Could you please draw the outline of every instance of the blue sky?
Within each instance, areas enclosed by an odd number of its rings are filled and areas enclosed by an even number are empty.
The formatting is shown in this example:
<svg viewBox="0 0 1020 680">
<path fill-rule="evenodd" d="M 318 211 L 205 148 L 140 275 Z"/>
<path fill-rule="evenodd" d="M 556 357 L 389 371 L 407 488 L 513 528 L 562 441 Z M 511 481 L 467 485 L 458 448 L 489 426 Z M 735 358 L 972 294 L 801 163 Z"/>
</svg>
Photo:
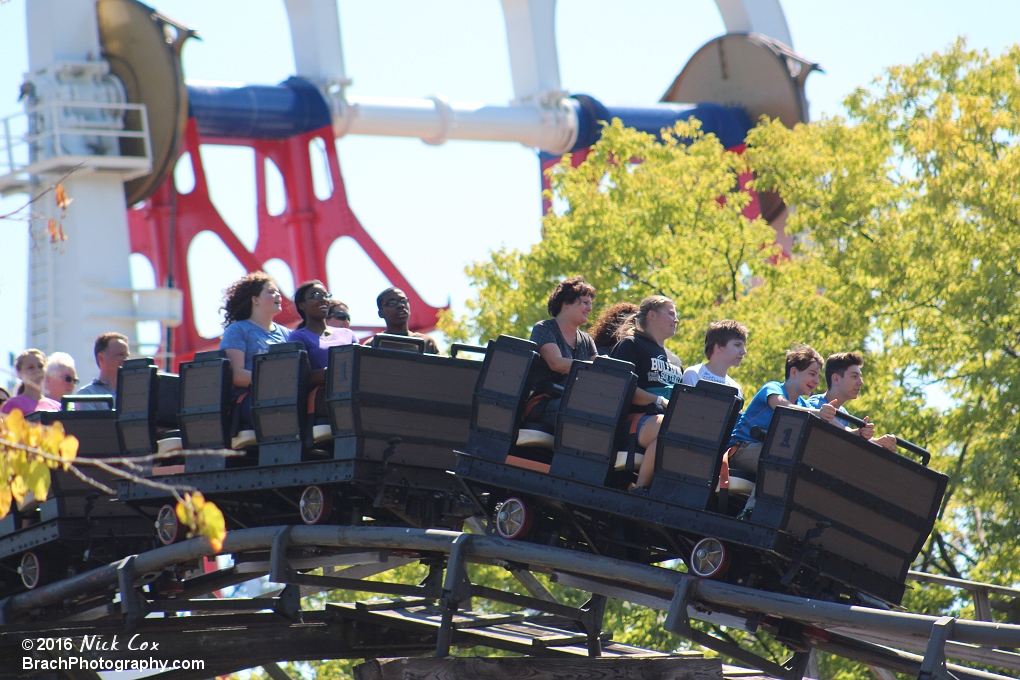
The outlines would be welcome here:
<svg viewBox="0 0 1020 680">
<path fill-rule="evenodd" d="M 427 301 L 438 306 L 450 300 L 457 309 L 471 293 L 463 267 L 501 246 L 525 248 L 540 237 L 539 163 L 533 151 L 511 144 L 454 141 L 435 148 L 417 140 L 351 137 L 338 142 L 341 168 L 352 207 L 362 223 Z M 417 97 L 441 94 L 451 99 L 503 103 L 513 97 L 501 9 L 497 0 L 340 0 L 340 18 L 347 74 L 353 81 L 352 94 Z M 970 44 L 997 54 L 1020 37 L 1020 2 L 979 0 L 967 3 L 927 0 L 837 2 L 782 0 L 795 49 L 826 70 L 810 76 L 807 89 L 812 118 L 839 112 L 841 98 L 888 67 L 945 47 L 958 36 L 966 36 Z M 559 0 L 557 19 L 561 81 L 567 91 L 590 94 L 609 103 L 649 104 L 656 101 L 697 48 L 725 30 L 714 2 L 704 0 Z M 290 37 L 282 0 L 154 0 L 149 3 L 167 15 L 198 29 L 204 40 L 189 42 L 183 55 L 188 79 L 276 84 L 294 73 Z M 0 222 L 0 366 L 6 367 L 8 353 L 24 349 L 28 238 L 24 222 Z M 254 239 L 254 182 L 249 154 L 233 149 L 203 149 L 216 205 L 242 240 Z M 26 0 L 0 2 L 0 117 L 20 111 L 17 94 L 27 63 L 24 13 Z M 330 253 L 330 284 L 336 294 L 351 303 L 356 322 L 371 323 L 374 317 L 373 297 L 386 284 L 360 254 L 342 246 Z M 201 329 L 215 330 L 219 292 L 233 277 L 232 265 L 212 248 L 193 252 L 194 262 L 208 265 L 194 281 L 208 292 L 196 302 Z M 0 215 L 14 207 L 21 197 L 0 200 Z"/>
</svg>

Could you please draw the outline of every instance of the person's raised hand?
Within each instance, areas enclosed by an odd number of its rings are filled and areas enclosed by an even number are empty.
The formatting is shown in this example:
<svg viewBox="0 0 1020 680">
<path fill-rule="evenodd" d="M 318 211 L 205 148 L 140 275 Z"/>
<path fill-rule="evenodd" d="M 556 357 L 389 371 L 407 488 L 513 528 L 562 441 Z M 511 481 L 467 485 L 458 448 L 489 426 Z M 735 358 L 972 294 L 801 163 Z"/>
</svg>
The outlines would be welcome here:
<svg viewBox="0 0 1020 680">
<path fill-rule="evenodd" d="M 837 412 L 837 400 L 832 400 L 834 401 L 822 405 L 819 410 L 819 417 L 826 422 L 832 422 Z"/>
<path fill-rule="evenodd" d="M 863 438 L 870 440 L 874 437 L 874 424 L 870 422 L 867 416 L 864 419 L 867 423 L 859 429 L 858 432 Z"/>
</svg>

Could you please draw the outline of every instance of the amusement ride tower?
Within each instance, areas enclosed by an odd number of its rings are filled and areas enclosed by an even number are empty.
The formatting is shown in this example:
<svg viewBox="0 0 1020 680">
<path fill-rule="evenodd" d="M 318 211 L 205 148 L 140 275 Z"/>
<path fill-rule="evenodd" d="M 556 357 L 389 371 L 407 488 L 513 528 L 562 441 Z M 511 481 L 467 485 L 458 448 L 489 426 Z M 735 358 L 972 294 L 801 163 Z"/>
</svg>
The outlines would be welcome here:
<svg viewBox="0 0 1020 680">
<path fill-rule="evenodd" d="M 214 231 L 249 272 L 278 257 L 290 267 L 296 280 L 325 277 L 325 252 L 340 236 L 352 236 L 391 282 L 407 291 L 412 303 L 411 328 L 433 329 L 439 310 L 426 304 L 364 229 L 348 206 L 334 140 L 347 134 L 416 137 L 434 146 L 453 139 L 516 142 L 541 152 L 544 167 L 569 151 L 578 163 L 600 134 L 600 121 L 620 117 L 625 124 L 653 133 L 694 115 L 729 148 L 740 151 L 747 128 L 762 114 L 791 125 L 808 118 L 803 83 L 815 65 L 795 54 L 779 0 L 715 0 L 728 32 L 697 51 L 658 104 L 622 107 L 606 106 L 593 97 L 568 93 L 561 86 L 555 36 L 555 0 L 502 0 L 515 98 L 506 104 L 457 103 L 439 95 L 423 99 L 349 96 L 336 0 L 286 0 L 297 74 L 280 85 L 214 86 L 185 84 L 179 54 L 192 31 L 135 0 L 30 0 L 27 5 L 29 69 L 22 89 L 26 112 L 5 120 L 0 147 L 0 192 L 38 195 L 62 181 L 75 204 L 66 214 L 65 230 L 75 236 L 53 248 L 41 245 L 31 248 L 27 344 L 47 351 L 64 350 L 79 358 L 81 377 L 90 378 L 92 342 L 102 332 L 119 331 L 136 342 L 136 323 L 156 320 L 169 330 L 163 356 L 177 362 L 216 343 L 198 335 L 192 313 L 187 254 L 190 241 L 202 230 Z M 259 240 L 254 250 L 246 248 L 229 229 L 210 201 L 198 146 L 205 143 L 247 146 L 255 150 Z M 266 209 L 266 160 L 279 167 L 284 179 L 287 207 L 278 215 Z M 331 191 L 325 198 L 314 194 L 308 148 L 317 144 L 326 151 Z M 129 254 L 141 253 L 153 264 L 158 287 L 152 291 L 131 289 Z M 49 200 L 37 202 L 32 227 L 33 242 L 44 245 L 57 210 Z M 175 188 L 172 170 L 183 153 L 190 153 L 197 186 L 186 195 Z M 781 227 L 784 206 L 763 196 L 752 208 Z"/>
</svg>

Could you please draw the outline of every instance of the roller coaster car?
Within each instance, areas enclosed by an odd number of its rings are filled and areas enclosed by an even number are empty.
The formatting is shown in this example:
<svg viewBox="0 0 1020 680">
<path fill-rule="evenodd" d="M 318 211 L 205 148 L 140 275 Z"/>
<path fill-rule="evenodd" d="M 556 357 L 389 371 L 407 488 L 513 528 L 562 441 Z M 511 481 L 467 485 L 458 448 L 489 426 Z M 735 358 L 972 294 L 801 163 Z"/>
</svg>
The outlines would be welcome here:
<svg viewBox="0 0 1020 680">
<path fill-rule="evenodd" d="M 311 524 L 376 522 L 427 527 L 456 527 L 475 509 L 454 476 L 448 473 L 455 463 L 454 448 L 463 448 L 467 440 L 472 394 L 481 362 L 353 345 L 332 348 L 324 386 L 330 425 L 315 425 L 309 410 L 307 361 L 303 350 L 279 344 L 271 352 L 256 357 L 252 409 L 259 441 L 259 465 L 191 471 L 157 478 L 162 482 L 197 488 L 224 511 L 229 528 L 303 522 Z M 209 398 L 196 405 L 189 401 L 192 390 L 200 391 L 192 367 L 182 366 L 182 408 L 180 418 L 187 449 L 192 444 L 194 429 L 208 430 L 221 446 L 229 435 L 228 416 L 209 407 L 214 402 L 228 408 L 221 385 L 228 375 L 217 357 L 195 357 L 207 363 L 213 386 L 203 389 Z M 160 541 L 169 543 L 180 538 L 169 493 L 125 481 L 118 495 L 156 519 Z M 327 429 L 325 442 L 314 430 Z"/>
<path fill-rule="evenodd" d="M 309 414 L 308 402 L 310 366 L 304 345 L 298 342 L 270 345 L 267 353 L 257 355 L 253 358 L 251 407 L 259 453 L 258 460 L 260 466 L 300 463 L 304 461 L 327 458 L 327 453 L 314 450 L 313 416 Z"/>
<path fill-rule="evenodd" d="M 220 350 L 196 353 L 192 361 L 180 364 L 180 382 L 178 414 L 183 450 L 207 449 L 230 449 L 232 436 L 232 411 L 234 404 L 232 397 L 232 370 L 225 351 Z M 237 458 L 230 458 L 207 456 L 190 456 L 185 458 L 183 471 L 189 473 L 221 469 L 238 462 Z"/>
<path fill-rule="evenodd" d="M 179 375 L 159 372 L 152 358 L 126 360 L 118 371 L 116 423 L 118 443 L 121 453 L 126 456 L 142 456 L 154 453 L 171 453 L 182 449 L 182 440 L 178 427 Z M 151 471 L 152 463 L 142 465 L 146 472 Z"/>
<path fill-rule="evenodd" d="M 453 469 L 456 464 L 455 449 L 464 448 L 468 438 L 472 398 L 480 367 L 480 362 L 412 352 L 377 349 L 354 345 L 332 347 L 327 375 L 329 420 L 335 436 L 334 455 L 339 460 L 366 460 L 419 466 L 444 471 Z"/>
<path fill-rule="evenodd" d="M 837 425 L 826 423 L 804 411 L 782 407 L 776 409 L 762 450 L 756 488 L 756 504 L 749 521 L 796 535 L 817 534 L 811 543 L 818 548 L 817 568 L 845 582 L 855 582 L 858 570 L 877 574 L 899 583 L 899 595 L 885 599 L 899 603 L 908 570 L 932 530 L 947 484 L 948 477 L 912 460 L 871 443 Z M 856 566 L 847 572 L 847 560 Z"/>
<path fill-rule="evenodd" d="M 722 456 L 741 404 L 735 395 L 716 385 L 676 386 L 659 432 L 654 485 L 646 495 L 625 492 L 642 453 L 621 446 L 621 425 L 629 408 L 636 379 L 627 363 L 602 360 L 573 363 L 560 405 L 551 462 L 541 465 L 520 441 L 520 425 L 511 419 L 528 399 L 526 386 L 534 357 L 527 357 L 528 347 L 515 340 L 501 338 L 491 343 L 476 392 L 471 438 L 457 470 L 490 515 L 492 529 L 505 538 L 530 540 L 647 562 L 682 558 L 692 574 L 761 588 L 844 601 L 877 599 L 896 604 L 901 599 L 906 568 L 930 530 L 946 478 L 798 410 L 800 429 L 791 430 L 789 440 L 801 456 L 785 457 L 785 469 L 771 450 L 785 439 L 767 438 L 756 493 L 765 504 L 747 520 L 732 516 L 745 506 L 742 498 L 734 507 L 721 499 Z M 808 485 L 819 476 L 800 462 L 807 451 L 830 446 L 840 441 L 839 456 L 869 460 L 908 488 L 924 489 L 924 512 L 908 517 L 891 502 L 872 506 L 872 513 L 887 514 L 892 521 L 868 523 L 854 518 L 833 518 L 816 499 L 835 502 L 852 484 L 830 474 L 824 496 Z M 866 544 L 871 550 L 858 553 L 843 536 Z M 845 502 L 832 506 L 840 512 L 857 512 Z M 821 450 L 809 455 L 809 460 L 828 458 Z M 849 479 L 859 479 L 860 472 L 847 472 Z M 813 431 L 811 443 L 800 442 Z"/>
<path fill-rule="evenodd" d="M 74 572 L 108 563 L 125 555 L 153 547 L 152 522 L 132 508 L 116 501 L 114 497 L 67 471 L 51 469 L 51 485 L 47 499 L 40 503 L 30 496 L 0 522 L 0 595 L 39 585 Z M 151 453 L 155 449 L 149 438 L 150 431 L 141 432 L 139 423 L 158 431 L 158 411 L 134 412 L 124 420 L 120 410 L 113 410 L 114 398 L 73 395 L 63 398 L 64 404 L 103 401 L 111 408 L 105 410 L 37 412 L 28 416 L 28 420 L 48 425 L 59 421 L 67 432 L 79 440 L 78 459 L 100 459 Z M 118 377 L 118 402 L 126 395 L 133 396 L 143 380 L 156 397 L 150 401 L 155 408 L 159 394 L 155 369 L 148 358 L 125 363 Z M 80 469 L 90 478 L 108 487 L 116 488 L 118 477 L 96 466 L 81 464 Z M 176 403 L 174 376 L 169 376 L 162 390 Z M 127 442 L 136 444 L 136 449 L 122 449 L 124 431 Z"/>
</svg>

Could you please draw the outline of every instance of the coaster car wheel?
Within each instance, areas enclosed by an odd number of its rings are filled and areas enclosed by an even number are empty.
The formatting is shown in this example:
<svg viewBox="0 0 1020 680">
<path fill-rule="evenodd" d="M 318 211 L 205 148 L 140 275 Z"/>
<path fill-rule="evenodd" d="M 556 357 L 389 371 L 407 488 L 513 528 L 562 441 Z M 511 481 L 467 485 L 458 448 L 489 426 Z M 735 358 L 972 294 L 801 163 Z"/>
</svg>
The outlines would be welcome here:
<svg viewBox="0 0 1020 680">
<path fill-rule="evenodd" d="M 533 522 L 534 510 L 524 501 L 517 497 L 509 497 L 501 503 L 496 512 L 495 523 L 497 533 L 503 538 L 510 540 L 519 540 L 527 536 Z"/>
<path fill-rule="evenodd" d="M 168 504 L 161 507 L 157 514 L 155 522 L 155 526 L 157 537 L 162 545 L 168 546 L 176 542 L 181 536 L 181 527 L 174 506 Z"/>
<path fill-rule="evenodd" d="M 30 551 L 23 554 L 19 566 L 17 570 L 24 586 L 29 590 L 33 589 L 42 583 L 44 579 L 45 564 L 35 552 Z"/>
<path fill-rule="evenodd" d="M 305 488 L 301 496 L 299 504 L 299 510 L 302 521 L 307 525 L 313 525 L 320 524 L 328 520 L 332 511 L 332 497 L 319 486 L 312 485 Z"/>
<path fill-rule="evenodd" d="M 692 573 L 698 577 L 710 579 L 719 578 L 725 574 L 730 564 L 730 552 L 726 545 L 717 539 L 713 538 L 702 538 L 693 547 L 691 552 L 690 567 Z"/>
</svg>

